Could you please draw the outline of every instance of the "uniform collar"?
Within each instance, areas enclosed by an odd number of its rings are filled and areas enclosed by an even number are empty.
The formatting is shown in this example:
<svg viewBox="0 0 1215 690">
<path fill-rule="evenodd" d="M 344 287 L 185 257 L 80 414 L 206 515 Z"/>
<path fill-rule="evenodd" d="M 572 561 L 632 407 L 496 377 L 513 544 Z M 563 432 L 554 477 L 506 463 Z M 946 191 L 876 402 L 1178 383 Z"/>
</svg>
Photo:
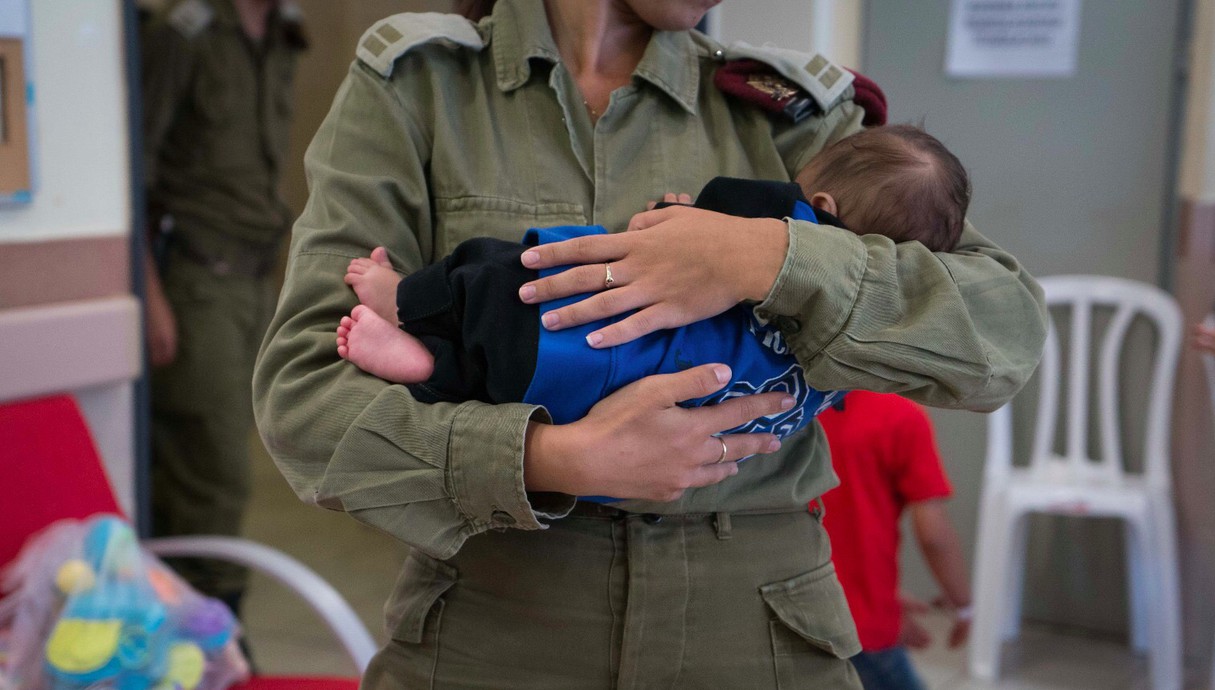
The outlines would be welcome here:
<svg viewBox="0 0 1215 690">
<path fill-rule="evenodd" d="M 523 85 L 531 77 L 531 62 L 535 57 L 553 64 L 560 62 L 560 56 L 551 33 L 542 0 L 500 0 L 493 10 L 491 42 L 498 86 L 502 91 L 511 91 Z M 690 113 L 695 113 L 699 80 L 698 48 L 688 32 L 674 32 L 656 31 L 633 75 L 652 84 L 668 95 Z"/>
</svg>

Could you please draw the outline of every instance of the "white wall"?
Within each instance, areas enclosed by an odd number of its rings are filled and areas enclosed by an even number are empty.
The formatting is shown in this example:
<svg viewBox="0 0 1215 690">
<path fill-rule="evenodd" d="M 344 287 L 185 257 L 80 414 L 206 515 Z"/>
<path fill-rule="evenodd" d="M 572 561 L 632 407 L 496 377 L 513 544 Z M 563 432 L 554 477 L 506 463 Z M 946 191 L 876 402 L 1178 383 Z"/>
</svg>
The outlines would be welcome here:
<svg viewBox="0 0 1215 690">
<path fill-rule="evenodd" d="M 29 66 L 34 87 L 34 197 L 29 205 L 0 206 L 0 253 L 19 243 L 26 247 L 66 240 L 109 238 L 125 243 L 131 223 L 127 96 L 121 0 L 29 0 L 32 55 Z M 87 417 L 120 503 L 129 513 L 133 506 L 134 409 L 132 379 L 137 376 L 141 361 L 139 304 L 128 295 L 68 303 L 26 300 L 39 306 L 15 309 L 0 302 L 0 352 L 16 349 L 27 356 L 0 360 L 0 397 L 21 398 L 64 392 L 74 393 Z M 112 337 L 98 340 L 89 328 L 111 331 Z M 47 342 L 53 346 L 30 350 L 30 342 Z M 103 321 L 83 325 L 81 313 Z M 98 362 L 114 360 L 120 366 L 104 367 Z M 18 389 L 12 387 L 19 379 L 25 383 Z M 114 270 L 127 272 L 125 263 Z"/>
<path fill-rule="evenodd" d="M 34 201 L 30 205 L 0 207 L 0 243 L 127 234 L 130 219 L 125 77 L 120 0 L 34 0 L 30 3 L 33 47 L 31 66 L 35 90 L 34 132 L 36 137 Z"/>
<path fill-rule="evenodd" d="M 742 41 L 755 45 L 773 44 L 781 47 L 808 52 L 818 52 L 847 67 L 860 68 L 860 47 L 859 43 L 862 0 L 765 0 L 761 3 L 738 0 L 731 0 L 718 5 L 710 19 L 710 32 L 724 42 Z"/>
</svg>

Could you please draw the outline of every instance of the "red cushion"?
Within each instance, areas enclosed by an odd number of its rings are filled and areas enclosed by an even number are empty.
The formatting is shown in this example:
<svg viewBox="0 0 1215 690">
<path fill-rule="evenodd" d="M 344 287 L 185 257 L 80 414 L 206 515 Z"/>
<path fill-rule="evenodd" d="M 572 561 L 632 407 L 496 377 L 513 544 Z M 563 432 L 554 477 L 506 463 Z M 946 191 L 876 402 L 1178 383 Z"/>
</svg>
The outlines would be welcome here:
<svg viewBox="0 0 1215 690">
<path fill-rule="evenodd" d="M 66 518 L 82 518 L 98 513 L 121 514 L 89 430 L 73 398 L 63 395 L 0 405 L 0 477 L 5 478 L 0 488 L 0 503 L 19 505 L 21 510 L 4 510 L 4 529 L 0 530 L 0 566 L 12 560 L 28 537 L 55 521 Z"/>
<path fill-rule="evenodd" d="M 359 683 L 358 679 L 323 678 L 267 677 L 269 678 L 254 678 L 247 682 L 231 686 L 230 690 L 357 690 Z"/>
</svg>

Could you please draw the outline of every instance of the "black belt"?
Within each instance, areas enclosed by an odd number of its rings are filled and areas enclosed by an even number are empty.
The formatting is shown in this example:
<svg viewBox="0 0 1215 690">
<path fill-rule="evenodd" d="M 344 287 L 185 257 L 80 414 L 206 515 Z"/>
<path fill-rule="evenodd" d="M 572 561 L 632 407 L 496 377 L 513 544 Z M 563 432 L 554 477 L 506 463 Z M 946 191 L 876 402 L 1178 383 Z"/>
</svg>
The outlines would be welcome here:
<svg viewBox="0 0 1215 690">
<path fill-rule="evenodd" d="M 612 519 L 624 519 L 630 516 L 640 515 L 642 519 L 651 524 L 655 524 L 662 521 L 663 515 L 650 513 L 640 514 L 619 509 L 606 504 L 587 501 L 576 501 L 574 506 L 569 515 L 573 517 L 582 517 Z"/>
<path fill-rule="evenodd" d="M 182 238 L 176 238 L 176 247 L 184 257 L 207 268 L 216 276 L 227 276 L 232 275 L 253 278 L 260 278 L 268 274 L 275 264 L 275 252 L 269 250 L 252 252 L 248 254 L 213 254 L 190 244 Z"/>
</svg>

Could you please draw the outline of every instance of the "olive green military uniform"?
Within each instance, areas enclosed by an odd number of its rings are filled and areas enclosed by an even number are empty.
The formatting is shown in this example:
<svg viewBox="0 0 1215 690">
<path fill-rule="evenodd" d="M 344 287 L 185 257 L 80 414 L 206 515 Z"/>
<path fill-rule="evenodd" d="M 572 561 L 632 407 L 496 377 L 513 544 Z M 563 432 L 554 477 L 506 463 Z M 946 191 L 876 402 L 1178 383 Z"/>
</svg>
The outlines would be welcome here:
<svg viewBox="0 0 1215 690">
<path fill-rule="evenodd" d="M 179 340 L 176 361 L 152 374 L 152 486 L 153 528 L 156 534 L 238 534 L 248 491 L 248 443 L 252 422 L 250 387 L 253 359 L 272 310 L 273 291 L 268 272 L 291 217 L 276 189 L 286 150 L 296 49 L 291 43 L 293 19 L 278 11 L 272 13 L 266 36 L 259 44 L 247 38 L 231 0 L 182 0 L 171 4 L 145 28 L 143 46 L 144 131 L 150 208 L 173 224 L 166 254 L 161 260 L 162 284 L 177 321 Z M 243 571 L 219 564 L 196 564 L 185 573 L 203 591 L 228 597 L 242 589 Z"/>
<path fill-rule="evenodd" d="M 828 143 L 857 130 L 863 113 L 852 101 L 847 79 L 827 60 L 771 54 L 772 65 L 822 99 L 823 112 L 795 125 L 726 97 L 713 87 L 714 69 L 732 54 L 696 33 L 655 33 L 630 85 L 620 88 L 594 125 L 552 40 L 541 0 L 500 0 L 492 16 L 476 27 L 455 17 L 402 15 L 373 26 L 306 158 L 313 194 L 294 231 L 287 281 L 254 374 L 255 408 L 261 432 L 281 470 L 302 498 L 384 529 L 413 547 L 387 611 L 392 640 L 368 668 L 365 688 L 859 687 L 846 657 L 859 650 L 821 527 L 805 505 L 836 483 L 819 425 L 786 442 L 782 453 L 744 461 L 738 475 L 669 503 L 621 502 L 618 509 L 578 503 L 571 496 L 526 492 L 523 481 L 524 431 L 529 420 L 547 421 L 544 409 L 524 404 L 419 404 L 404 387 L 375 379 L 336 357 L 332 332 L 357 299 L 341 282 L 348 262 L 382 244 L 405 273 L 439 259 L 463 239 L 484 234 L 517 241 L 528 226 L 596 223 L 618 232 L 645 203 L 671 191 L 697 190 L 714 175 L 785 179 Z M 762 309 L 780 324 L 814 388 L 897 391 L 926 404 L 990 410 L 1008 399 L 1030 375 L 1040 354 L 1045 322 L 1040 290 L 1013 258 L 967 227 L 957 253 L 933 254 L 921 246 L 790 220 L 788 257 Z"/>
</svg>

